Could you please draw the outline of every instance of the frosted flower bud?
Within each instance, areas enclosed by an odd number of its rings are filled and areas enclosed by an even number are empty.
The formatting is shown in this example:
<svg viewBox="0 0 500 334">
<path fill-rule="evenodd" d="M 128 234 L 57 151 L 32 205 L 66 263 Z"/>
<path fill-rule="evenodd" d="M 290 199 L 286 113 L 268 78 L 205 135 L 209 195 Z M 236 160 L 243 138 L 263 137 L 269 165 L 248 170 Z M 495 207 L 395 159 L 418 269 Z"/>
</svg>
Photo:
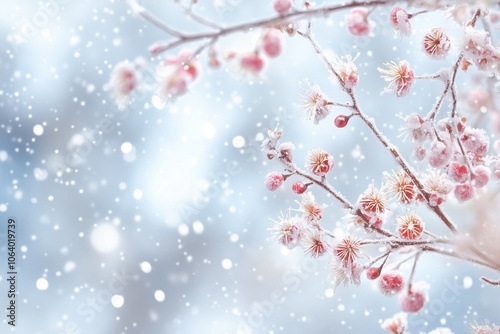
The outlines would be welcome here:
<svg viewBox="0 0 500 334">
<path fill-rule="evenodd" d="M 449 37 L 445 35 L 443 29 L 439 28 L 434 28 L 425 35 L 422 44 L 424 52 L 432 59 L 444 59 L 447 55 L 451 47 L 451 43 Z"/>
<path fill-rule="evenodd" d="M 398 64 L 392 61 L 384 65 L 388 68 L 387 69 L 379 68 L 378 69 L 385 81 L 388 82 L 388 86 L 384 89 L 383 93 L 392 91 L 397 97 L 401 97 L 408 94 L 415 80 L 414 75 L 414 71 L 409 67 L 409 63 L 405 60 L 401 60 Z"/>
<path fill-rule="evenodd" d="M 243 70 L 248 73 L 255 75 L 259 74 L 262 70 L 264 66 L 264 60 L 260 57 L 258 53 L 251 53 L 249 54 L 243 55 L 240 60 L 240 65 Z"/>
<path fill-rule="evenodd" d="M 334 166 L 333 157 L 323 150 L 319 148 L 309 151 L 307 157 L 307 166 L 310 171 L 314 174 L 318 176 L 323 176 L 327 174 L 332 168 Z"/>
<path fill-rule="evenodd" d="M 138 72 L 133 64 L 127 61 L 122 61 L 115 66 L 112 72 L 110 80 L 110 85 L 113 90 L 113 95 L 119 108 L 122 109 L 125 107 L 128 102 L 129 96 L 130 93 L 137 88 L 140 76 Z"/>
</svg>

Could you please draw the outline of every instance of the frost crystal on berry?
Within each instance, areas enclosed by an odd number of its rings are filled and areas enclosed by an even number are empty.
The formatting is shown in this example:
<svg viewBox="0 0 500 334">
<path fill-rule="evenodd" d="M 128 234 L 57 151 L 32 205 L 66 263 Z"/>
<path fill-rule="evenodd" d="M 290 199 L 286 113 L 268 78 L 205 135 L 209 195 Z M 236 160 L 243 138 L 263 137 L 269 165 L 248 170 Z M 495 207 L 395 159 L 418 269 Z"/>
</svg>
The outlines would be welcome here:
<svg viewBox="0 0 500 334">
<path fill-rule="evenodd" d="M 430 165 L 435 168 L 440 168 L 445 166 L 449 163 L 453 156 L 453 145 L 449 141 L 441 140 L 436 140 L 431 143 L 430 150 L 427 155 L 428 160 Z"/>
<path fill-rule="evenodd" d="M 474 167 L 473 184 L 476 188 L 481 188 L 487 185 L 490 177 L 491 171 L 488 167 L 481 165 Z"/>
<path fill-rule="evenodd" d="M 410 289 L 406 289 L 401 293 L 399 297 L 399 301 L 401 308 L 404 312 L 415 313 L 421 310 L 428 299 L 428 292 L 429 286 L 425 281 L 420 281 L 412 284 L 411 285 Z"/>
<path fill-rule="evenodd" d="M 402 170 L 398 172 L 393 172 L 392 174 L 386 173 L 384 174 L 387 180 L 386 187 L 385 186 L 386 192 L 389 198 L 396 198 L 400 201 L 405 204 L 409 204 L 414 198 L 416 193 L 414 183 L 406 173 Z"/>
<path fill-rule="evenodd" d="M 322 219 L 323 207 L 318 204 L 315 200 L 315 198 L 311 191 L 306 193 L 302 195 L 302 199 L 300 205 L 299 211 L 303 213 L 303 219 L 310 222 L 316 222 Z"/>
<path fill-rule="evenodd" d="M 334 253 L 343 265 L 346 266 L 355 262 L 356 258 L 358 258 L 360 254 L 360 250 L 361 246 L 360 241 L 350 236 L 347 236 L 342 239 L 335 247 Z"/>
<path fill-rule="evenodd" d="M 448 53 L 451 47 L 450 39 L 444 33 L 443 29 L 439 28 L 434 28 L 425 35 L 423 41 L 422 46 L 423 44 L 423 49 L 427 55 L 431 58 L 436 59 L 444 59 Z"/>
<path fill-rule="evenodd" d="M 399 272 L 395 271 L 390 271 L 382 274 L 378 282 L 380 291 L 385 295 L 390 296 L 394 295 L 398 293 L 402 290 L 404 285 L 404 281 L 403 277 Z"/>
<path fill-rule="evenodd" d="M 423 183 L 425 191 L 430 194 L 430 204 L 433 206 L 440 205 L 446 199 L 446 195 L 450 193 L 453 189 L 452 183 L 443 175 L 435 171 L 431 171 L 425 178 Z"/>
<path fill-rule="evenodd" d="M 321 234 L 317 231 L 311 233 L 309 233 L 304 240 L 304 247 L 306 254 L 310 254 L 312 257 L 316 257 L 316 258 L 321 256 L 325 253 L 327 252 L 327 243 L 323 242 Z"/>
<path fill-rule="evenodd" d="M 408 94 L 415 80 L 414 75 L 414 71 L 410 69 L 409 64 L 406 60 L 402 60 L 397 64 L 392 61 L 384 64 L 388 69 L 378 68 L 378 69 L 385 81 L 388 82 L 388 86 L 384 89 L 383 93 L 392 91 L 397 97 L 401 97 Z"/>
<path fill-rule="evenodd" d="M 310 84 L 308 89 L 305 93 L 302 98 L 303 102 L 303 108 L 305 111 L 307 120 L 313 120 L 314 124 L 318 124 L 322 120 L 328 116 L 330 112 L 328 108 L 328 99 L 321 91 L 318 85 L 316 84 L 312 86 Z"/>
<path fill-rule="evenodd" d="M 372 184 L 370 184 L 369 188 L 362 194 L 358 200 L 362 212 L 370 216 L 377 215 L 384 213 L 386 205 L 387 199 L 385 193 L 377 188 Z"/>
<path fill-rule="evenodd" d="M 278 221 L 271 220 L 275 223 L 271 230 L 272 232 L 281 244 L 291 249 L 298 245 L 299 241 L 303 238 L 304 233 L 304 229 L 303 222 L 301 218 L 297 216 L 290 217 L 290 215 L 285 216 L 282 214 Z"/>
<path fill-rule="evenodd" d="M 412 31 L 411 27 L 409 13 L 408 15 L 407 11 L 399 7 L 395 7 L 391 10 L 390 17 L 390 21 L 393 27 L 398 34 L 403 35 L 409 36 L 410 35 Z"/>
<path fill-rule="evenodd" d="M 420 238 L 424 230 L 424 223 L 420 217 L 414 213 L 406 215 L 397 217 L 398 224 L 397 229 L 398 233 L 401 238 L 414 240 Z"/>
<path fill-rule="evenodd" d="M 365 36 L 369 34 L 374 25 L 374 23 L 368 20 L 368 11 L 364 8 L 353 8 L 346 16 L 346 24 L 349 32 L 355 36 Z"/>
<path fill-rule="evenodd" d="M 454 194 L 455 196 L 459 202 L 463 202 L 469 200 L 474 197 L 475 192 L 474 191 L 474 187 L 468 182 L 465 183 L 456 185 L 454 190 Z"/>
<path fill-rule="evenodd" d="M 306 165 L 309 170 L 314 174 L 318 176 L 323 176 L 327 174 L 331 169 L 334 166 L 333 157 L 322 149 L 318 148 L 319 149 L 314 149 L 308 152 Z"/>
<path fill-rule="evenodd" d="M 284 178 L 282 174 L 278 172 L 271 172 L 269 173 L 268 173 L 265 179 L 265 184 L 269 191 L 276 191 L 282 184 L 284 182 Z"/>
</svg>

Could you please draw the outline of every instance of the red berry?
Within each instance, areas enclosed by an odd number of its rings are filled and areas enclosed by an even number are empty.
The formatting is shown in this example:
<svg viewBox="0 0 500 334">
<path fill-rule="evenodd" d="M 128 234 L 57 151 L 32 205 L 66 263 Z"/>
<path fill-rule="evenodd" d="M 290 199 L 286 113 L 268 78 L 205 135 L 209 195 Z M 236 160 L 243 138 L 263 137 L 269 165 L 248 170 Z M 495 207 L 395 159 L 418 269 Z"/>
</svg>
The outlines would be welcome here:
<svg viewBox="0 0 500 334">
<path fill-rule="evenodd" d="M 376 267 L 371 267 L 367 269 L 366 274 L 366 275 L 369 280 L 373 280 L 377 279 L 380 275 L 381 271 L 380 272 L 380 268 Z"/>
<path fill-rule="evenodd" d="M 277 172 L 271 172 L 266 176 L 265 183 L 266 187 L 271 191 L 275 191 L 276 190 L 281 186 L 284 181 L 284 177 L 281 173 Z"/>
<path fill-rule="evenodd" d="M 398 293 L 403 289 L 404 285 L 404 280 L 402 275 L 398 272 L 394 271 L 389 271 L 391 272 L 386 272 L 380 277 L 379 282 L 379 288 L 381 292 L 385 295 L 390 296 L 394 295 Z"/>
<path fill-rule="evenodd" d="M 334 123 L 336 127 L 341 128 L 345 127 L 348 123 L 349 119 L 349 117 L 344 115 L 340 115 L 335 118 Z"/>
<path fill-rule="evenodd" d="M 306 190 L 308 186 L 303 183 L 299 181 L 296 181 L 292 186 L 292 190 L 297 194 L 303 194 Z"/>
<path fill-rule="evenodd" d="M 421 310 L 425 304 L 426 298 L 423 292 L 417 291 L 412 291 L 408 292 L 407 290 L 401 294 L 399 298 L 399 302 L 402 310 L 409 313 L 415 313 Z"/>
</svg>

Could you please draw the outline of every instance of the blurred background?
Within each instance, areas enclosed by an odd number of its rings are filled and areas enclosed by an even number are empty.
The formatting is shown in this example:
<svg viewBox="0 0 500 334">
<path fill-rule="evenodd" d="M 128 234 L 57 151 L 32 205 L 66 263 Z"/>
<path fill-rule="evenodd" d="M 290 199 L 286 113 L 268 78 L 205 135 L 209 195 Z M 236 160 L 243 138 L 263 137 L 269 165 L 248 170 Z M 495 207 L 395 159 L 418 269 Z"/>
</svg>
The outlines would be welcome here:
<svg viewBox="0 0 500 334">
<path fill-rule="evenodd" d="M 148 57 L 147 48 L 155 41 L 170 38 L 165 33 L 131 13 L 124 1 L 56 0 L 41 2 L 23 0 L 0 4 L 0 209 L 1 215 L 0 306 L 7 308 L 7 284 L 6 221 L 13 217 L 17 225 L 17 324 L 13 328 L 5 315 L 1 320 L 2 332 L 49 334 L 104 333 L 220 333 L 308 333 L 382 333 L 380 323 L 400 310 L 396 299 L 380 295 L 375 284 L 364 279 L 361 286 L 335 287 L 330 278 L 330 259 L 311 260 L 299 249 L 288 251 L 279 245 L 268 230 L 281 213 L 298 206 L 289 180 L 276 193 L 266 190 L 263 179 L 269 171 L 281 171 L 281 166 L 260 152 L 260 143 L 278 123 L 284 130 L 283 140 L 295 142 L 297 163 L 303 167 L 308 150 L 320 147 L 332 154 L 336 164 L 328 180 L 353 203 L 371 182 L 381 185 L 384 171 L 396 170 L 395 162 L 359 120 L 353 119 L 341 130 L 332 125 L 336 115 L 347 111 L 338 109 L 317 126 L 306 120 L 300 102 L 307 81 L 318 85 L 333 101 L 348 101 L 309 44 L 299 36 L 285 36 L 282 56 L 266 62 L 265 70 L 258 77 L 246 75 L 230 63 L 218 69 L 209 69 L 207 53 L 200 54 L 201 74 L 187 94 L 164 106 L 152 101 L 152 94 L 137 95 L 124 111 L 117 110 L 107 85 L 113 66 L 120 61 Z M 456 47 L 443 61 L 428 60 L 420 51 L 420 39 L 431 26 L 444 27 L 459 44 L 461 26 L 441 12 L 415 17 L 413 38 L 396 37 L 387 21 L 388 8 L 378 8 L 370 15 L 376 24 L 375 36 L 361 38 L 348 35 L 343 12 L 313 19 L 313 33 L 329 55 L 360 54 L 356 63 L 361 76 L 357 92 L 362 109 L 377 122 L 379 129 L 400 147 L 403 155 L 411 160 L 411 143 L 402 141 L 400 115 L 416 112 L 425 115 L 443 88 L 439 81 L 417 81 L 409 96 L 399 99 L 390 94 L 379 95 L 385 85 L 376 68 L 388 61 L 407 59 L 419 76 L 453 64 L 458 54 Z M 430 282 L 430 301 L 422 313 L 409 317 L 410 333 L 428 332 L 437 327 L 449 327 L 455 333 L 467 333 L 470 322 L 500 321 L 498 288 L 483 285 L 478 276 L 492 273 L 472 265 L 425 253 L 417 268 L 416 279 Z M 214 0 L 200 1 L 195 8 L 199 14 L 225 26 L 275 15 L 270 1 Z M 204 27 L 189 19 L 174 1 L 143 1 L 143 5 L 172 26 L 187 32 L 204 31 Z M 216 44 L 220 51 L 252 52 L 259 35 L 260 29 L 224 37 Z M 464 232 L 473 225 L 479 205 L 476 200 L 462 205 L 449 201 L 444 208 Z M 323 226 L 331 230 L 345 224 L 339 203 L 314 188 L 318 202 L 331 205 L 324 215 Z M 457 86 L 464 93 L 479 85 L 473 78 L 474 67 L 468 74 L 460 73 Z M 427 216 L 427 226 L 436 233 L 446 233 L 432 214 Z M 68 167 L 66 158 L 78 150 L 80 158 Z M 99 133 L 101 122 L 111 122 L 110 132 Z M 499 184 L 490 184 L 490 190 L 495 192 Z M 415 169 L 425 170 L 426 166 L 415 164 Z M 494 212 L 494 204 L 484 206 Z"/>
</svg>

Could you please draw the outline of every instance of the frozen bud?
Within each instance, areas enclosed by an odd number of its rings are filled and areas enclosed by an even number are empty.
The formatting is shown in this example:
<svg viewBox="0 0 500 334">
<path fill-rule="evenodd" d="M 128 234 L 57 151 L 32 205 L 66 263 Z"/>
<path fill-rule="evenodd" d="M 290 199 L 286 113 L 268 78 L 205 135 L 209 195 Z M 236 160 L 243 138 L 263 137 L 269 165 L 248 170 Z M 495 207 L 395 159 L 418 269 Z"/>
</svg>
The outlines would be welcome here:
<svg viewBox="0 0 500 334">
<path fill-rule="evenodd" d="M 333 157 L 322 149 L 319 148 L 309 151 L 307 157 L 307 165 L 308 169 L 310 169 L 312 173 L 318 176 L 323 176 L 327 174 L 334 166 Z"/>
<path fill-rule="evenodd" d="M 302 195 L 302 199 L 300 205 L 299 211 L 303 213 L 303 217 L 305 221 L 316 222 L 322 219 L 323 207 L 316 202 L 314 196 L 311 191 L 307 193 Z"/>
<path fill-rule="evenodd" d="M 481 188 L 487 185 L 489 181 L 490 174 L 491 172 L 489 168 L 483 165 L 479 165 L 474 168 L 473 173 L 474 171 L 473 180 L 473 185 L 477 188 Z"/>
<path fill-rule="evenodd" d="M 403 289 L 404 285 L 404 278 L 399 272 L 395 271 L 390 271 L 382 274 L 378 281 L 379 285 L 379 289 L 383 294 L 387 296 L 391 296 L 399 293 Z"/>
<path fill-rule="evenodd" d="M 474 197 L 474 187 L 470 184 L 472 183 L 466 182 L 468 183 L 459 184 L 455 186 L 454 193 L 455 196 L 459 202 L 463 202 L 469 200 Z"/>
<path fill-rule="evenodd" d="M 264 66 L 264 62 L 263 60 L 259 55 L 259 54 L 254 52 L 254 53 L 247 54 L 242 56 L 240 60 L 240 65 L 243 70 L 253 75 L 255 75 L 259 74 L 262 70 Z"/>
<path fill-rule="evenodd" d="M 273 220 L 274 224 L 272 231 L 275 236 L 282 245 L 290 249 L 291 249 L 298 245 L 300 240 L 303 239 L 304 233 L 304 227 L 303 222 L 301 218 L 297 216 L 290 217 L 289 213 L 287 216 L 282 215 L 277 222 Z"/>
<path fill-rule="evenodd" d="M 444 33 L 443 29 L 439 28 L 434 28 L 424 36 L 423 44 L 422 42 L 424 52 L 432 59 L 444 59 L 448 53 L 451 47 L 450 39 Z"/>
<path fill-rule="evenodd" d="M 355 64 L 356 59 L 359 57 L 359 53 L 353 58 L 349 55 L 339 58 L 335 59 L 333 63 L 335 71 L 339 76 L 342 82 L 343 86 L 347 89 L 352 89 L 357 84 L 359 79 L 359 75 L 358 70 Z"/>
<path fill-rule="evenodd" d="M 292 162 L 293 158 L 293 152 L 295 149 L 295 145 L 291 142 L 285 142 L 280 144 L 277 148 L 278 153 L 279 151 L 279 158 L 289 163 Z"/>
<path fill-rule="evenodd" d="M 365 36 L 369 34 L 371 29 L 373 25 L 368 19 L 368 11 L 364 8 L 353 8 L 346 16 L 346 24 L 349 32 L 355 36 Z"/>
<path fill-rule="evenodd" d="M 384 65 L 388 68 L 387 69 L 379 68 L 378 69 L 385 81 L 388 82 L 388 86 L 384 89 L 383 93 L 392 91 L 397 97 L 401 97 L 408 94 L 415 80 L 414 75 L 414 71 L 410 68 L 409 64 L 406 60 L 402 60 L 397 64 L 392 61 Z"/>
<path fill-rule="evenodd" d="M 268 173 L 265 179 L 265 184 L 267 188 L 271 191 L 275 191 L 281 186 L 284 181 L 284 177 L 281 173 L 277 172 L 272 172 Z"/>
<path fill-rule="evenodd" d="M 262 39 L 262 47 L 264 51 L 265 54 L 269 57 L 273 58 L 279 56 L 281 52 L 281 44 L 282 42 L 281 35 L 279 31 L 275 29 L 270 29 L 272 30 L 267 31 Z"/>
<path fill-rule="evenodd" d="M 292 186 L 292 190 L 297 194 L 302 194 L 306 191 L 308 186 L 305 184 L 299 181 L 296 181 Z"/>
<path fill-rule="evenodd" d="M 289 11 L 292 5 L 292 1 L 290 0 L 275 0 L 273 6 L 276 12 L 280 14 L 284 14 L 288 11 Z"/>
<path fill-rule="evenodd" d="M 400 237 L 404 239 L 408 239 L 412 240 L 420 238 L 424 230 L 424 223 L 420 217 L 414 213 L 411 214 L 397 217 L 398 227 L 397 225 L 397 230 Z"/>
<path fill-rule="evenodd" d="M 198 75 L 199 71 L 198 65 L 195 61 L 193 55 L 193 51 L 187 49 L 182 51 L 176 56 L 172 57 L 168 57 L 162 62 L 166 66 L 173 66 L 177 68 L 177 71 L 185 73 L 189 76 L 191 81 L 195 79 Z"/>
<path fill-rule="evenodd" d="M 448 166 L 448 175 L 452 181 L 459 183 L 463 183 L 469 180 L 469 171 L 467 167 L 468 166 L 462 165 L 456 161 L 452 161 Z"/>
<path fill-rule="evenodd" d="M 421 281 L 411 285 L 409 292 L 406 288 L 399 297 L 399 301 L 402 311 L 410 313 L 415 313 L 421 310 L 426 302 L 428 298 L 427 292 L 429 287 L 427 283 Z"/>
<path fill-rule="evenodd" d="M 137 88 L 139 80 L 139 74 L 133 64 L 127 61 L 124 61 L 117 64 L 114 68 L 111 75 L 110 81 L 110 85 L 113 90 L 114 99 L 115 98 L 119 108 L 124 108 L 128 102 L 128 97 L 131 92 Z"/>
<path fill-rule="evenodd" d="M 408 36 L 410 35 L 412 30 L 411 27 L 410 21 L 410 17 L 406 10 L 403 9 L 399 7 L 394 7 L 396 8 L 393 8 L 390 14 L 390 21 L 393 27 L 398 34 Z"/>
<path fill-rule="evenodd" d="M 366 274 L 366 275 L 369 280 L 374 280 L 378 278 L 379 277 L 381 272 L 380 268 L 376 267 L 371 267 L 367 269 Z"/>
<path fill-rule="evenodd" d="M 434 140 L 431 144 L 430 151 L 427 155 L 429 163 L 432 167 L 437 168 L 443 167 L 447 165 L 450 161 L 453 156 L 453 149 L 452 144 L 446 141 Z"/>
<path fill-rule="evenodd" d="M 328 107 L 328 99 L 317 84 L 311 86 L 308 82 L 308 89 L 302 97 L 303 104 L 303 108 L 306 114 L 306 119 L 313 120 L 314 124 L 319 124 L 320 121 L 324 119 L 329 115 L 330 111 Z"/>
</svg>

